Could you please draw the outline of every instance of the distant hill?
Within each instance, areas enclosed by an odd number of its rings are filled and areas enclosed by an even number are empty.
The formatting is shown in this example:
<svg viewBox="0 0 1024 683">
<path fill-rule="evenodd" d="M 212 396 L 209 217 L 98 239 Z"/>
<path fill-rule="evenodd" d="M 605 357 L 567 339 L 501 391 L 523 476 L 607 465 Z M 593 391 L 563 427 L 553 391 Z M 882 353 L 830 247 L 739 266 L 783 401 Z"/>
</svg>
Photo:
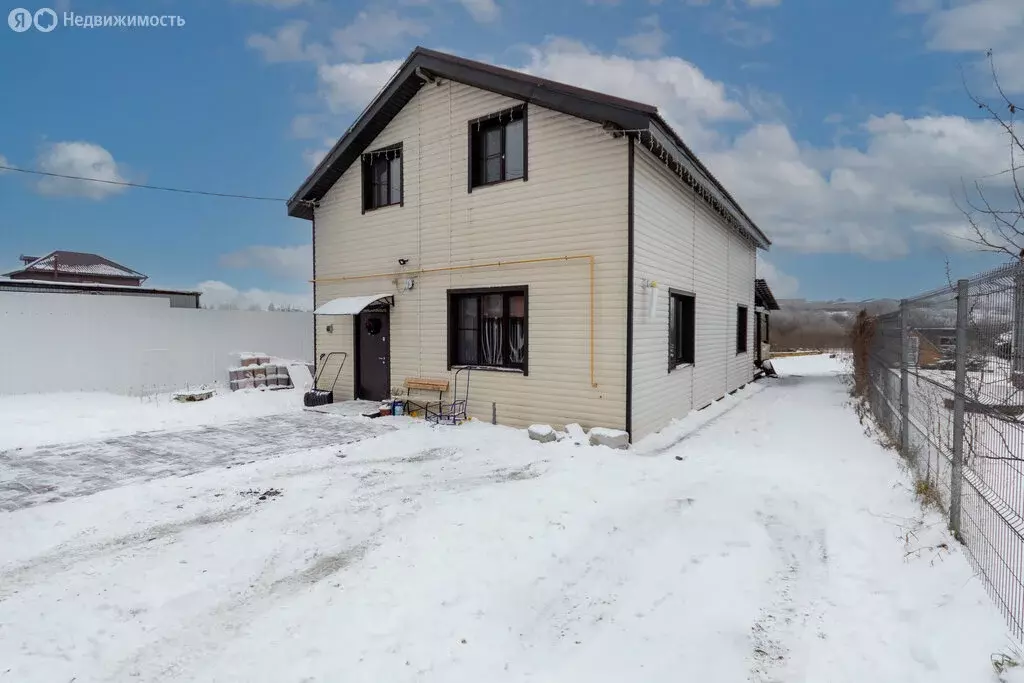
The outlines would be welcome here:
<svg viewBox="0 0 1024 683">
<path fill-rule="evenodd" d="M 900 303 L 895 300 L 848 301 L 844 300 L 814 301 L 803 299 L 783 299 L 778 302 L 781 310 L 771 312 L 771 343 L 774 350 L 813 348 L 837 348 L 847 346 L 848 330 L 859 312 L 865 310 L 872 315 L 884 314 L 898 309 Z"/>
</svg>

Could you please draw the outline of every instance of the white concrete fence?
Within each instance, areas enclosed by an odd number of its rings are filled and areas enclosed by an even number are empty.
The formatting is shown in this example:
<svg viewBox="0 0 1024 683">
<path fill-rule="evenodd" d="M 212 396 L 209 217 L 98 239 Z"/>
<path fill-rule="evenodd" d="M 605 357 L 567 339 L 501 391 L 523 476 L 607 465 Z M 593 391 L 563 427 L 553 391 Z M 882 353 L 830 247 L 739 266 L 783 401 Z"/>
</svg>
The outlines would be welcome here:
<svg viewBox="0 0 1024 683">
<path fill-rule="evenodd" d="M 65 391 L 102 391 L 133 395 L 145 395 L 216 382 L 228 386 L 228 369 L 237 364 L 239 352 L 258 352 L 277 357 L 308 362 L 313 360 L 313 330 L 312 313 L 214 310 L 170 308 L 167 299 L 95 295 L 0 292 L 0 395 Z"/>
</svg>

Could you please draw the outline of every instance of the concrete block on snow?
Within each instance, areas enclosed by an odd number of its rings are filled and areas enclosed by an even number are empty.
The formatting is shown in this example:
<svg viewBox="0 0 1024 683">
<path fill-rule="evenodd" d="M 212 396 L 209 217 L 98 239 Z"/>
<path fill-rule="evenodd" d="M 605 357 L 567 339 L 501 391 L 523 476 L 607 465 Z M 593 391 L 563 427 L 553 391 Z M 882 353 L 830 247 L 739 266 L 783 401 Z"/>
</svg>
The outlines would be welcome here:
<svg viewBox="0 0 1024 683">
<path fill-rule="evenodd" d="M 601 445 L 617 449 L 627 449 L 629 446 L 629 436 L 627 432 L 618 430 L 596 427 L 590 430 L 589 435 L 589 441 L 591 445 Z"/>
<path fill-rule="evenodd" d="M 530 426 L 528 429 L 530 439 L 543 443 L 553 442 L 557 439 L 557 435 L 554 429 L 550 425 L 536 424 Z"/>
</svg>

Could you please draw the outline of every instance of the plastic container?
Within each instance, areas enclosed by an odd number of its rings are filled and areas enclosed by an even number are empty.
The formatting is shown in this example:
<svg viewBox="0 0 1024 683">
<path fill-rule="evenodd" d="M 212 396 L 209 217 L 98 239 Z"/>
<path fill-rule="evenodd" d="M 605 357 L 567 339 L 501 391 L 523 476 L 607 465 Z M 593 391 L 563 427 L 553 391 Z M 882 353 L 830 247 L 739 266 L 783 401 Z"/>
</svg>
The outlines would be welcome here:
<svg viewBox="0 0 1024 683">
<path fill-rule="evenodd" d="M 405 409 L 404 401 L 397 400 L 392 403 L 392 414 L 396 416 L 400 416 L 404 415 Z"/>
</svg>

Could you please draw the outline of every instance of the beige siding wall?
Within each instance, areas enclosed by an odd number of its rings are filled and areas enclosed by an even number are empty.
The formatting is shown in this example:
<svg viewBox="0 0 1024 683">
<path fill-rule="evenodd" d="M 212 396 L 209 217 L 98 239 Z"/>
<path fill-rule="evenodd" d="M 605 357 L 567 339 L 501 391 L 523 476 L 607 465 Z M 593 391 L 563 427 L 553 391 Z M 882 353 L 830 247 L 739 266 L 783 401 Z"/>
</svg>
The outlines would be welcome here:
<svg viewBox="0 0 1024 683">
<path fill-rule="evenodd" d="M 379 293 L 395 294 L 395 306 L 391 312 L 391 384 L 398 388 L 406 377 L 450 377 L 447 367 L 447 291 L 451 288 L 528 285 L 528 374 L 473 370 L 470 380 L 470 413 L 489 421 L 492 401 L 497 403 L 498 422 L 520 426 L 542 421 L 559 427 L 569 422 L 623 428 L 625 421 L 625 347 L 628 165 L 626 140 L 610 138 L 598 125 L 531 105 L 528 112 L 528 181 L 514 181 L 467 192 L 467 121 L 519 104 L 512 99 L 447 81 L 440 86 L 425 85 L 368 149 L 403 142 L 404 206 L 361 213 L 361 180 L 358 165 L 351 167 L 327 194 L 316 211 L 316 279 L 395 272 L 399 258 L 408 258 L 407 271 L 503 261 L 591 254 L 595 256 L 595 389 L 590 380 L 590 273 L 587 259 L 420 274 L 411 292 L 401 289 L 402 278 L 389 277 L 317 283 L 316 305 L 337 297 Z M 352 317 L 323 317 L 317 321 L 318 353 L 341 349 L 352 354 Z M 342 398 L 352 397 L 354 360 L 351 356 L 337 387 Z M 334 322 L 334 334 L 325 331 Z"/>
<path fill-rule="evenodd" d="M 632 423 L 634 440 L 650 434 L 694 409 L 702 407 L 752 379 L 753 325 L 748 315 L 748 353 L 736 355 L 736 305 L 745 303 L 752 312 L 753 302 L 755 245 L 740 236 L 698 198 L 645 149 L 638 145 L 635 153 L 634 206 L 634 349 Z M 668 289 L 695 293 L 696 323 L 695 364 L 668 371 Z M 644 280 L 657 282 L 657 294 L 644 285 Z M 653 315 L 650 306 L 652 296 L 656 297 Z"/>
</svg>

